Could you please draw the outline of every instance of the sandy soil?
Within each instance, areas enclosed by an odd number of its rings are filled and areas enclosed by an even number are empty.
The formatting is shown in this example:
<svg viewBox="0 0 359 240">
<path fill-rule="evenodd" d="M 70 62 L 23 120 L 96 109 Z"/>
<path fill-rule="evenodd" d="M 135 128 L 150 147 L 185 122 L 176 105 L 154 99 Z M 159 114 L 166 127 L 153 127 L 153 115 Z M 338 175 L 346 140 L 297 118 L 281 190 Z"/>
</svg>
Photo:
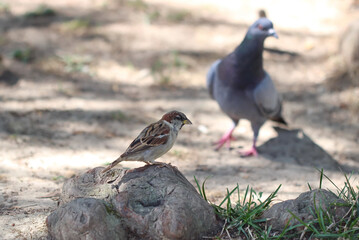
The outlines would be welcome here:
<svg viewBox="0 0 359 240">
<path fill-rule="evenodd" d="M 359 15 L 349 1 L 226 1 L 219 5 L 218 1 L 167 1 L 163 0 L 135 1 L 88 0 L 50 1 L 3 0 L 12 13 L 0 13 L 0 44 L 5 66 L 19 76 L 19 81 L 12 86 L 0 81 L 0 239 L 31 239 L 46 238 L 45 218 L 57 205 L 57 197 L 65 180 L 83 171 L 109 163 L 125 150 L 128 145 L 144 126 L 158 119 L 164 112 L 174 109 L 184 111 L 194 124 L 184 127 L 173 149 L 160 160 L 177 166 L 193 184 L 193 176 L 202 181 L 207 178 L 207 194 L 213 203 L 222 200 L 227 188 L 231 189 L 238 183 L 242 191 L 249 185 L 266 196 L 282 184 L 277 201 L 293 198 L 308 189 L 308 182 L 313 188 L 319 184 L 317 168 L 323 168 L 328 176 L 340 187 L 344 181 L 343 172 L 354 172 L 352 179 L 357 185 L 359 162 L 359 130 L 358 117 L 347 109 L 340 92 L 328 92 L 324 80 L 331 69 L 331 58 L 336 54 L 338 37 L 348 23 Z M 205 88 L 205 74 L 211 62 L 231 51 L 241 40 L 247 28 L 257 17 L 257 10 L 264 7 L 278 32 L 280 39 L 268 39 L 265 46 L 297 53 L 299 55 L 264 53 L 265 67 L 272 76 L 284 100 L 284 115 L 291 126 L 287 129 L 279 128 L 269 121 L 261 130 L 259 140 L 259 157 L 240 158 L 237 151 L 250 146 L 252 137 L 248 122 L 242 121 L 234 134 L 237 138 L 230 149 L 214 151 L 212 145 L 230 126 L 230 121 L 209 97 Z M 38 7 L 41 3 L 45 3 L 57 12 L 56 16 L 25 19 L 23 14 Z M 13 51 L 29 47 L 34 54 L 30 63 L 21 63 L 11 58 Z M 121 163 L 122 167 L 135 168 L 143 163 Z M 325 181 L 325 187 L 334 188 Z"/>
</svg>

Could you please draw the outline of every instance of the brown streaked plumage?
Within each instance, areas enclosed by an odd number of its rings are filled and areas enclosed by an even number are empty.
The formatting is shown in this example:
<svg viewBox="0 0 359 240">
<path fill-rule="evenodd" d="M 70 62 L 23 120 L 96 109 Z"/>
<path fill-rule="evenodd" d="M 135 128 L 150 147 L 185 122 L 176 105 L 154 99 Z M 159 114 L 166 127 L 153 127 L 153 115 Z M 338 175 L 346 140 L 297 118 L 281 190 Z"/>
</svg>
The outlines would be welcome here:
<svg viewBox="0 0 359 240">
<path fill-rule="evenodd" d="M 160 157 L 171 149 L 177 137 L 177 135 L 182 126 L 186 124 L 192 124 L 190 120 L 183 113 L 176 111 L 171 111 L 162 116 L 161 120 L 157 122 L 151 124 L 144 129 L 142 131 L 139 135 L 129 146 L 123 154 L 106 168 L 101 172 L 106 172 L 122 161 L 142 161 L 148 164 L 154 163 L 155 159 Z"/>
</svg>

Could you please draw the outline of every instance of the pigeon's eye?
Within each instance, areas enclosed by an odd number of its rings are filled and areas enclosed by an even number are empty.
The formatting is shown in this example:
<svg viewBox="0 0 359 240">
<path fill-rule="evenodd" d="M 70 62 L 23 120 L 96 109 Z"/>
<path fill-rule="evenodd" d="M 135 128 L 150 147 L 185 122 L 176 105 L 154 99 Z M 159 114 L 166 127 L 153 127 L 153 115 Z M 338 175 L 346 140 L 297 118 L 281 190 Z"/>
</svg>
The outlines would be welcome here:
<svg viewBox="0 0 359 240">
<path fill-rule="evenodd" d="M 257 27 L 258 29 L 263 30 L 264 29 L 262 25 L 260 23 Z"/>
</svg>

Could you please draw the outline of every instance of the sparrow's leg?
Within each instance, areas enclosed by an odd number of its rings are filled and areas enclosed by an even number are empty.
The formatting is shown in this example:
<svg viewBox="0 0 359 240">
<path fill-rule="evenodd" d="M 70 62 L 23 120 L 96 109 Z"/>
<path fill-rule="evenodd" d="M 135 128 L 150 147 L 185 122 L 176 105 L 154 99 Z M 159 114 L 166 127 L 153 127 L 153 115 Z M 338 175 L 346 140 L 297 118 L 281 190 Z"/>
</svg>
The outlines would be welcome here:
<svg viewBox="0 0 359 240">
<path fill-rule="evenodd" d="M 158 168 L 167 167 L 171 166 L 172 165 L 162 162 L 155 162 L 151 165 L 157 165 Z"/>
<path fill-rule="evenodd" d="M 156 168 L 162 168 L 164 167 L 172 170 L 172 172 L 174 167 L 169 163 L 169 164 L 162 162 L 155 162 L 151 165 L 157 165 Z"/>
<path fill-rule="evenodd" d="M 220 140 L 215 143 L 216 147 L 215 146 L 215 150 L 219 150 L 225 143 L 228 148 L 230 148 L 230 142 L 236 139 L 232 136 L 232 134 L 235 129 L 237 125 L 235 122 L 228 132 L 225 133 Z"/>
</svg>

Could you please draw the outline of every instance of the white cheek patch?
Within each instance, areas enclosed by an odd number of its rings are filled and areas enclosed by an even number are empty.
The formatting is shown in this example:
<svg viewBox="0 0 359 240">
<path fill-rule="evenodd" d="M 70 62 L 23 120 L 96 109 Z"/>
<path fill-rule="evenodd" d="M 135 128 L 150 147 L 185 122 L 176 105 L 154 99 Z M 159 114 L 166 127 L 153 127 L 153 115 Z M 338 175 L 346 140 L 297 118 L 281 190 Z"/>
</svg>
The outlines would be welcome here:
<svg viewBox="0 0 359 240">
<path fill-rule="evenodd" d="M 271 29 L 268 30 L 268 33 L 271 34 L 275 33 L 275 30 L 271 28 Z"/>
</svg>

